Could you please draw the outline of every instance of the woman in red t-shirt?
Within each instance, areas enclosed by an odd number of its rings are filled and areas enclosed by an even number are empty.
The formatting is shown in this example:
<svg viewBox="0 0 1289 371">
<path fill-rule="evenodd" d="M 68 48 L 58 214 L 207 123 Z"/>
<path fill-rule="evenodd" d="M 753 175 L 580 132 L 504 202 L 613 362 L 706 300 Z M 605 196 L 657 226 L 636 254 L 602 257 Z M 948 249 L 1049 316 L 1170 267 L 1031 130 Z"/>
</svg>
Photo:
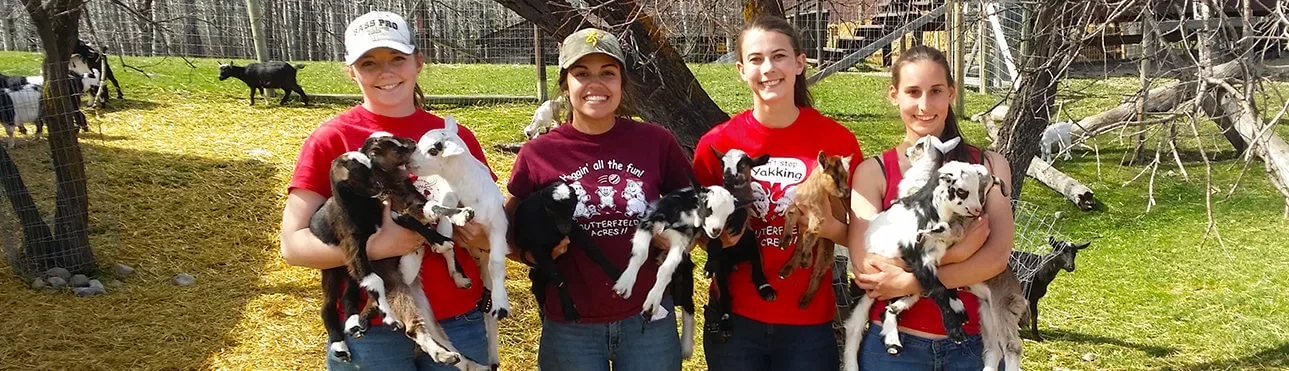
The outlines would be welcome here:
<svg viewBox="0 0 1289 371">
<path fill-rule="evenodd" d="M 752 187 L 756 198 L 751 206 L 749 227 L 739 238 L 754 240 L 761 253 L 763 271 L 777 295 L 775 301 L 767 301 L 760 296 L 751 279 L 751 262 L 740 262 L 730 275 L 728 293 L 713 288 L 713 303 L 721 295 L 732 295 L 730 339 L 724 343 L 705 335 L 703 343 L 710 370 L 837 370 L 839 361 L 832 323 L 836 309 L 835 293 L 825 284 L 804 308 L 798 304 L 815 269 L 825 269 L 825 277 L 831 277 L 832 266 L 807 268 L 780 280 L 777 272 L 789 259 L 795 247 L 784 250 L 777 249 L 778 239 L 785 238 L 784 213 L 791 205 L 795 189 L 815 168 L 818 152 L 857 159 L 863 157 L 855 135 L 843 126 L 812 108 L 804 75 L 806 60 L 796 32 L 783 18 L 762 18 L 754 21 L 741 32 L 735 45 L 739 60 L 736 65 L 741 77 L 753 92 L 753 107 L 714 127 L 699 140 L 694 157 L 694 171 L 703 185 L 722 184 L 722 163 L 712 149 L 724 153 L 737 148 L 754 157 L 770 155 L 768 163 L 754 169 Z M 836 242 L 844 242 L 847 228 L 846 221 L 827 218 L 820 237 Z M 853 172 L 853 162 L 847 167 Z"/>
<path fill-rule="evenodd" d="M 901 261 L 868 254 L 863 243 L 868 221 L 892 204 L 902 173 L 911 165 L 904 154 L 907 148 L 923 136 L 934 135 L 944 140 L 962 137 L 950 105 L 957 92 L 945 56 L 933 47 L 919 46 L 904 52 L 892 67 L 892 83 L 888 90 L 890 103 L 898 107 L 906 132 L 904 140 L 894 148 L 859 165 L 852 188 L 851 206 L 854 216 L 848 236 L 851 260 L 858 273 L 857 283 L 871 297 L 879 300 L 870 313 L 870 324 L 861 346 L 860 367 L 869 370 L 979 370 L 983 368 L 977 299 L 965 290 L 958 292 L 969 316 L 964 328 L 969 335 L 966 342 L 959 344 L 947 339 L 940 312 L 933 299 L 923 298 L 901 315 L 899 323 L 903 348 L 899 356 L 888 355 L 881 339 L 880 317 L 888 299 L 921 293 L 922 289 L 913 275 L 905 270 Z M 1008 198 L 996 186 L 987 197 L 984 215 L 973 221 L 965 238 L 949 249 L 938 268 L 938 277 L 949 289 L 958 289 L 984 281 L 1003 271 L 1012 250 L 1014 227 Z M 1005 184 L 1010 184 L 1011 173 L 1006 160 L 999 154 L 969 146 L 964 139 L 948 156 L 952 160 L 983 163 Z"/>
<path fill-rule="evenodd" d="M 322 243 L 309 229 L 310 218 L 331 195 L 329 172 L 331 162 L 345 152 L 357 150 L 373 132 L 384 131 L 400 137 L 418 139 L 427 131 L 444 127 L 444 119 L 424 111 L 416 78 L 423 67 L 423 56 L 412 43 L 411 30 L 402 17 L 389 12 L 371 12 L 352 21 L 345 34 L 346 73 L 359 85 L 364 102 L 321 124 L 304 142 L 290 183 L 281 226 L 281 255 L 288 264 L 319 269 L 338 267 L 345 263 L 345 255 L 339 248 Z M 440 254 L 424 253 L 418 285 L 422 287 L 433 313 L 452 343 L 462 356 L 481 364 L 489 364 L 489 352 L 483 315 L 476 307 L 483 293 L 478 267 L 465 248 L 487 248 L 488 243 L 480 225 L 472 223 L 455 229 L 456 259 L 473 283 L 470 288 L 458 289 L 446 270 L 446 261 Z M 435 363 L 406 335 L 376 321 L 361 339 L 345 338 L 352 360 L 345 362 L 336 357 L 333 348 L 327 347 L 327 370 L 371 369 L 376 370 L 456 370 L 456 367 Z M 373 260 L 402 256 L 424 245 L 421 235 L 394 224 L 387 209 L 381 227 L 367 241 L 368 256 Z M 482 148 L 469 130 L 461 125 L 458 132 L 473 155 L 487 165 Z"/>
</svg>

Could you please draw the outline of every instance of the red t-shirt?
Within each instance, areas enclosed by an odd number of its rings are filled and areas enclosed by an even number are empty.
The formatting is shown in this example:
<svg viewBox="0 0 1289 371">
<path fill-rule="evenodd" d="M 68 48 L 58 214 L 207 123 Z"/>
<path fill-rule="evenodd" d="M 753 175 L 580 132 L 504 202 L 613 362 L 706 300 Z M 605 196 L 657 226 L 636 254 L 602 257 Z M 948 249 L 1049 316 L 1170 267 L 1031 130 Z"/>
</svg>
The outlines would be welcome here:
<svg viewBox="0 0 1289 371">
<path fill-rule="evenodd" d="M 941 311 L 933 299 L 926 297 L 922 297 L 911 307 L 899 316 L 899 326 L 932 334 L 946 335 Z M 886 185 L 883 197 L 882 211 L 889 209 L 898 195 L 898 185 L 904 175 L 899 163 L 900 157 L 895 148 L 882 153 L 880 160 L 886 181 Z M 979 304 L 978 298 L 967 290 L 958 289 L 957 293 L 964 305 L 968 319 L 963 326 L 964 332 L 977 335 L 980 331 Z M 877 301 L 870 311 L 870 320 L 879 323 L 887 305 L 887 301 Z M 972 162 L 979 163 L 981 155 L 978 149 L 971 147 L 969 152 Z"/>
<path fill-rule="evenodd" d="M 764 269 L 769 283 L 777 292 L 778 299 L 773 302 L 763 301 L 752 282 L 749 262 L 739 263 L 729 277 L 733 313 L 765 323 L 799 325 L 812 325 L 830 322 L 835 315 L 836 303 L 833 290 L 826 285 L 821 286 L 811 303 L 803 310 L 798 307 L 799 299 L 806 289 L 814 267 L 796 271 L 786 279 L 778 279 L 778 271 L 789 260 L 796 246 L 781 251 L 776 247 L 784 231 L 784 211 L 791 202 L 795 189 L 816 166 L 818 152 L 822 150 L 828 155 L 852 156 L 849 171 L 853 174 L 862 153 L 855 135 L 843 126 L 814 109 L 802 107 L 798 119 L 786 128 L 768 128 L 759 123 L 748 110 L 713 128 L 700 139 L 695 151 L 694 168 L 700 182 L 705 185 L 722 184 L 722 163 L 709 147 L 725 152 L 737 148 L 752 156 L 771 155 L 770 162 L 753 170 L 753 189 L 757 199 L 753 205 L 749 233 L 755 232 L 761 251 Z M 828 266 L 825 273 L 825 277 L 831 277 L 832 266 Z"/>
<path fill-rule="evenodd" d="M 609 261 L 621 269 L 627 267 L 632 247 L 631 238 L 649 204 L 665 194 L 690 185 L 691 168 L 683 151 L 670 131 L 658 125 L 619 118 L 609 131 L 596 135 L 581 133 L 568 124 L 562 125 L 522 146 L 515 160 L 507 190 L 515 197 L 522 199 L 555 181 L 566 181 L 573 187 L 579 199 L 574 218 Z M 613 292 L 614 281 L 582 251 L 573 248 L 555 261 L 583 323 L 600 323 L 618 321 L 641 313 L 643 301 L 656 281 L 658 266 L 655 257 L 663 250 L 651 248 L 651 257 L 645 260 L 629 299 L 622 299 Z M 548 285 L 544 313 L 553 320 L 566 323 L 555 285 Z"/>
<path fill-rule="evenodd" d="M 371 133 L 378 131 L 388 132 L 395 136 L 419 140 L 425 132 L 444 127 L 444 119 L 419 109 L 410 116 L 397 118 L 377 115 L 359 105 L 321 124 L 303 143 L 293 176 L 288 187 L 288 193 L 297 188 L 313 191 L 325 197 L 331 197 L 329 172 L 332 161 L 343 153 L 360 149 Z M 463 268 L 463 273 L 474 282 L 469 289 L 458 289 L 450 277 L 444 259 L 440 254 L 426 253 L 422 262 L 420 274 L 424 291 L 437 320 L 445 319 L 461 315 L 473 309 L 481 297 L 483 286 L 479 278 L 479 268 L 465 248 L 458 246 L 455 250 L 457 260 Z M 484 153 L 471 131 L 464 126 L 459 126 L 459 134 L 473 155 L 487 165 Z"/>
</svg>

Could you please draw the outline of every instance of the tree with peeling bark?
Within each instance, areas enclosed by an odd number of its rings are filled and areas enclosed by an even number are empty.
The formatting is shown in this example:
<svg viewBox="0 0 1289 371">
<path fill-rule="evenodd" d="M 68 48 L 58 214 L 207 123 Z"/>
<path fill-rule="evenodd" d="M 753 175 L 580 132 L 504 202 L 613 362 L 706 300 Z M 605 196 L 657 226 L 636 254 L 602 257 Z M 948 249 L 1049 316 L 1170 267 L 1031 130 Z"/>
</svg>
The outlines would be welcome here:
<svg viewBox="0 0 1289 371">
<path fill-rule="evenodd" d="M 4 149 L 0 147 L 0 180 L 22 226 L 23 247 L 14 261 L 16 270 L 25 274 L 35 274 L 53 267 L 62 267 L 78 273 L 92 273 L 97 265 L 89 240 L 88 198 L 85 169 L 74 116 L 79 107 L 73 100 L 68 74 L 59 71 L 68 71 L 69 59 L 77 39 L 79 19 L 83 5 L 83 0 L 23 0 L 23 4 L 38 32 L 44 52 L 44 61 L 43 118 L 49 129 L 48 141 L 57 185 L 55 206 L 52 230 L 41 217 L 15 164 Z"/>
<path fill-rule="evenodd" d="M 1249 168 L 1252 161 L 1261 161 L 1271 182 L 1287 200 L 1285 216 L 1289 216 L 1289 145 L 1273 130 L 1289 110 L 1289 101 L 1264 113 L 1256 104 L 1283 101 L 1282 88 L 1266 84 L 1268 78 L 1289 76 L 1289 62 L 1282 57 L 1289 41 L 1289 7 L 1281 3 L 1252 0 L 1230 3 L 1199 1 L 1176 3 L 1145 0 L 1112 3 L 1045 0 L 1034 4 L 1036 25 L 1028 44 L 1033 46 L 1004 124 L 987 132 L 996 139 L 995 146 L 1007 157 L 1015 172 L 1024 171 L 1079 204 L 1078 194 L 1088 189 L 1046 163 L 1033 161 L 1033 147 L 1047 123 L 1059 79 L 1078 48 L 1106 32 L 1106 25 L 1115 22 L 1135 22 L 1142 25 L 1141 89 L 1125 102 L 1109 110 L 1082 118 L 1074 124 L 1070 134 L 1075 144 L 1129 127 L 1120 139 L 1135 139 L 1139 146 L 1132 148 L 1143 170 L 1132 180 L 1149 179 L 1147 212 L 1154 198 L 1156 177 L 1164 151 L 1170 151 L 1180 173 L 1187 174 L 1178 147 L 1179 126 L 1189 129 L 1189 140 L 1197 145 L 1205 170 L 1206 189 L 1214 190 L 1210 157 L 1212 145 L 1201 132 L 1219 132 Z M 1206 195 L 1211 229 L 1216 232 L 1211 210 L 1212 198 Z M 1150 142 L 1155 144 L 1153 159 L 1142 153 Z M 1151 83 L 1159 78 L 1177 78 L 1175 82 L 1160 85 Z M 1020 177 L 1014 175 L 1014 197 L 1020 194 Z M 1179 62 L 1167 60 L 1170 53 L 1184 56 Z M 1228 198 L 1239 185 L 1242 173 L 1227 193 Z M 1211 121 L 1214 129 L 1200 129 Z"/>
</svg>

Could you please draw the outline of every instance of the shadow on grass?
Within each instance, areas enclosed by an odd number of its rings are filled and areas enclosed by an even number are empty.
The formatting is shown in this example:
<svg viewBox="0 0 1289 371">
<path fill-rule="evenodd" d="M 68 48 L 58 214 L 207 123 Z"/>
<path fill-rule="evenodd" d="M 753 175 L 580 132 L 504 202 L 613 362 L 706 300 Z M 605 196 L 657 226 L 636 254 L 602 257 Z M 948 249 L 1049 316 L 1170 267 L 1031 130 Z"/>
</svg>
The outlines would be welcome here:
<svg viewBox="0 0 1289 371">
<path fill-rule="evenodd" d="M 1178 352 L 1176 348 L 1131 343 L 1119 339 L 1095 335 L 1091 335 L 1061 330 L 1043 330 L 1039 328 L 1045 341 L 1064 341 L 1084 343 L 1102 344 L 1134 349 L 1141 351 L 1153 357 L 1162 357 L 1171 355 Z M 1021 332 L 1022 337 L 1028 339 L 1032 339 L 1032 332 L 1024 329 Z"/>
<path fill-rule="evenodd" d="M 102 113 L 113 112 L 127 110 L 150 110 L 166 106 L 166 104 L 151 101 L 132 99 L 131 98 L 119 99 L 115 98 L 115 90 L 113 90 L 113 97 L 106 102 L 106 108 L 103 104 L 86 110 L 87 114 L 91 114 L 95 110 Z"/>
<path fill-rule="evenodd" d="M 1265 349 L 1255 354 L 1240 358 L 1235 359 L 1202 363 L 1180 368 L 1177 370 L 1205 370 L 1256 369 L 1284 369 L 1289 368 L 1289 343 L 1284 343 L 1277 346 Z"/>
<path fill-rule="evenodd" d="M 305 290 L 289 285 L 262 287 L 263 269 L 277 260 L 274 215 L 279 212 L 277 170 L 270 164 L 252 160 L 229 160 L 104 146 L 85 142 L 89 172 L 103 175 L 90 178 L 92 218 L 108 217 L 120 236 L 93 245 L 100 267 L 122 262 L 137 268 L 121 288 L 110 288 L 108 295 L 80 299 L 67 292 L 45 294 L 19 287 L 0 287 L 1 303 L 48 302 L 44 309 L 2 316 L 0 326 L 13 329 L 0 344 L 0 353 L 9 365 L 28 365 L 30 369 L 91 369 L 95 368 L 168 369 L 201 369 L 219 354 L 244 342 L 236 331 L 250 302 L 268 293 L 301 294 Z M 52 176 L 46 163 L 48 155 L 14 156 L 25 181 L 43 210 L 52 210 Z M 196 285 L 182 287 L 171 284 L 172 276 L 185 272 L 197 278 Z"/>
</svg>

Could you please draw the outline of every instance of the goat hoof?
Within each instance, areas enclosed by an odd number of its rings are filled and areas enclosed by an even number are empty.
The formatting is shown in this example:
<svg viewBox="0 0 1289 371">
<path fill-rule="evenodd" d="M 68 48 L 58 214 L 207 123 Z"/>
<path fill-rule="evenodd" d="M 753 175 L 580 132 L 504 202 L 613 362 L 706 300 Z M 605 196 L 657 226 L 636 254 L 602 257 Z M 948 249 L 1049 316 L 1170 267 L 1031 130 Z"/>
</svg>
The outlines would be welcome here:
<svg viewBox="0 0 1289 371">
<path fill-rule="evenodd" d="M 887 353 L 894 356 L 894 355 L 898 355 L 900 354 L 902 350 L 902 346 L 893 344 L 891 345 L 887 345 Z"/>
<path fill-rule="evenodd" d="M 505 309 L 498 309 L 491 314 L 499 320 L 506 318 L 509 314 L 509 311 Z"/>
<path fill-rule="evenodd" d="M 352 359 L 350 353 L 346 351 L 338 351 L 334 353 L 337 358 L 338 359 L 342 362 L 347 363 L 351 363 Z"/>
<path fill-rule="evenodd" d="M 758 293 L 764 300 L 768 302 L 774 302 L 777 298 L 777 292 L 771 287 L 767 285 L 767 286 L 758 289 Z"/>
<path fill-rule="evenodd" d="M 966 335 L 964 331 L 960 328 L 956 328 L 948 330 L 948 335 L 951 340 L 956 344 L 960 344 L 966 341 Z"/>
</svg>

